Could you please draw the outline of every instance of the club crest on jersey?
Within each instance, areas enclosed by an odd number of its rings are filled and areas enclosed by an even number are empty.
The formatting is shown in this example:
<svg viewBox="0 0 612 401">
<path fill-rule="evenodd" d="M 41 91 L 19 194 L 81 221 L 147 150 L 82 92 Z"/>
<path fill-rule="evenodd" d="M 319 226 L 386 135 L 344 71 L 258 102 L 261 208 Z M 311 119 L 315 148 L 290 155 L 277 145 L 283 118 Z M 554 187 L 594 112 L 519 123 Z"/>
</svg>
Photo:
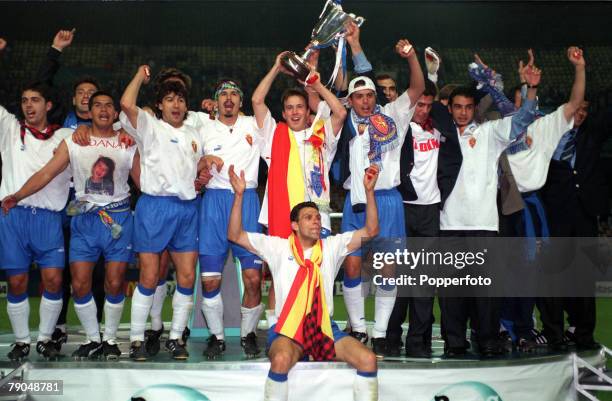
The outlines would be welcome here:
<svg viewBox="0 0 612 401">
<path fill-rule="evenodd" d="M 475 147 L 476 143 L 476 138 L 472 136 L 473 137 L 470 137 L 468 142 L 470 147 L 473 148 Z"/>
<path fill-rule="evenodd" d="M 528 147 L 531 148 L 533 142 L 533 138 L 532 140 L 531 136 L 527 135 L 525 138 L 525 142 Z"/>
<path fill-rule="evenodd" d="M 245 138 L 249 145 L 252 146 L 253 142 L 253 139 L 251 135 L 249 134 L 247 134 Z"/>
<path fill-rule="evenodd" d="M 197 152 L 198 147 L 196 142 L 194 141 L 192 141 L 191 145 L 194 153 L 198 153 Z"/>
</svg>

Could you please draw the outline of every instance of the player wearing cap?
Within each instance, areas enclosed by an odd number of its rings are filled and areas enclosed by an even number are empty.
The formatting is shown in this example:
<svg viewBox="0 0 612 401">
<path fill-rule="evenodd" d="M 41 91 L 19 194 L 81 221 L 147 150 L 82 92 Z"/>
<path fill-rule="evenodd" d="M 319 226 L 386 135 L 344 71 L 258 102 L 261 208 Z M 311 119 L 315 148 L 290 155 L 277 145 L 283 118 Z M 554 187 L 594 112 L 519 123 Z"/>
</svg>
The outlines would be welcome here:
<svg viewBox="0 0 612 401">
<path fill-rule="evenodd" d="M 424 90 L 424 78 L 415 53 L 408 41 L 402 38 L 396 45 L 396 50 L 401 57 L 406 59 L 410 68 L 410 88 L 394 101 L 383 107 L 376 104 L 376 88 L 374 82 L 366 76 L 358 76 L 349 83 L 350 118 L 346 122 L 351 133 L 349 162 L 350 176 L 344 183 L 344 188 L 350 191 L 346 197 L 343 213 L 342 232 L 357 230 L 364 226 L 365 219 L 363 205 L 365 198 L 364 188 L 362 183 L 365 170 L 371 163 L 380 167 L 380 175 L 375 188 L 376 201 L 379 206 L 380 238 L 390 238 L 405 237 L 405 228 L 403 224 L 404 218 L 401 195 L 396 188 L 400 183 L 400 151 L 414 111 L 414 106 Z M 361 266 L 362 250 L 358 249 L 347 257 L 345 265 L 344 297 L 352 330 L 351 335 L 363 342 L 367 342 L 364 303 L 361 286 Z M 386 351 L 386 337 L 387 324 L 394 305 L 396 291 L 395 287 L 378 287 L 376 291 L 375 312 L 375 325 L 372 332 L 372 345 L 377 356 L 383 356 Z"/>
</svg>

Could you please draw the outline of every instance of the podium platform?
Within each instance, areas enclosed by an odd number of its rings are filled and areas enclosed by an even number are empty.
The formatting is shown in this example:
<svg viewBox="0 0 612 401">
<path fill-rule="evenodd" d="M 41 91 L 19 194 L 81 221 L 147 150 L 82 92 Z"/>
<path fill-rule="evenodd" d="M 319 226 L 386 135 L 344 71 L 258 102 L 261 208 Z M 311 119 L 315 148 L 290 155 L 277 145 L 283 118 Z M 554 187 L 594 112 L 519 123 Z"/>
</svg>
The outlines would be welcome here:
<svg viewBox="0 0 612 401">
<path fill-rule="evenodd" d="M 147 401 L 162 399 L 170 401 L 195 400 L 226 401 L 246 400 L 253 401 L 263 399 L 264 384 L 270 364 L 265 357 L 247 360 L 243 354 L 237 337 L 227 337 L 227 349 L 223 357 L 216 361 L 208 361 L 201 355 L 207 343 L 203 337 L 191 338 L 188 343 L 189 359 L 184 362 L 173 361 L 163 349 L 158 355 L 144 363 L 131 362 L 128 357 L 129 344 L 127 326 L 120 330 L 120 347 L 123 353 L 119 361 L 75 361 L 69 357 L 83 338 L 81 333 L 69 332 L 69 342 L 61 349 L 65 357 L 57 361 L 46 361 L 40 358 L 32 347 L 29 360 L 19 363 L 8 362 L 6 358 L 12 336 L 0 335 L 0 372 L 3 378 L 0 383 L 18 379 L 41 381 L 60 380 L 62 384 L 62 395 L 22 394 L 0 394 L 0 400 L 127 401 L 135 394 L 162 394 L 163 398 L 145 397 Z M 388 358 L 379 363 L 379 400 L 426 401 L 572 401 L 578 399 L 574 387 L 573 354 L 549 354 L 543 350 L 533 354 L 512 353 L 500 359 L 481 361 L 474 356 L 458 359 L 447 360 L 442 357 L 442 342 L 434 337 L 434 356 L 430 359 Z M 324 400 L 351 401 L 355 370 L 344 363 L 334 362 L 327 363 L 301 362 L 289 373 L 289 400 Z M 580 357 L 595 367 L 605 367 L 606 359 L 603 351 L 580 352 Z M 264 348 L 266 333 L 259 330 L 259 343 Z M 180 395 L 181 390 L 188 389 L 191 395 Z"/>
</svg>

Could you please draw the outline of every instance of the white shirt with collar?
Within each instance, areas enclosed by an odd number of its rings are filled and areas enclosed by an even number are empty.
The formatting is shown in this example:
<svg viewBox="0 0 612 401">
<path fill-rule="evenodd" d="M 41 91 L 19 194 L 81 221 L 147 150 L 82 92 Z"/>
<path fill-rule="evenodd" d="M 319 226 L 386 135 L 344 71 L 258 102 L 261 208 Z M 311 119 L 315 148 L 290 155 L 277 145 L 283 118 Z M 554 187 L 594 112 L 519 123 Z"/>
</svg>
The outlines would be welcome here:
<svg viewBox="0 0 612 401">
<path fill-rule="evenodd" d="M 510 138 L 512 115 L 499 120 L 489 121 L 479 125 L 473 122 L 460 134 L 457 128 L 457 133 L 463 160 L 457 179 L 452 191 L 446 201 L 440 215 L 440 230 L 475 230 L 498 231 L 497 195 L 498 175 L 498 161 L 501 154 L 512 141 Z"/>
<path fill-rule="evenodd" d="M 201 122 L 201 138 L 205 155 L 214 155 L 220 157 L 224 162 L 221 172 L 213 168 L 212 173 L 212 178 L 205 187 L 209 189 L 232 189 L 228 173 L 230 165 L 233 165 L 237 174 L 244 170 L 247 188 L 257 188 L 258 182 L 259 161 L 265 142 L 258 129 L 255 117 L 240 115 L 233 126 L 228 126 L 216 119 L 212 121 L 207 113 L 197 113 Z"/>
<path fill-rule="evenodd" d="M 20 124 L 17 118 L 0 105 L 0 155 L 2 159 L 2 181 L 0 185 L 0 199 L 18 191 L 30 177 L 43 168 L 51 159 L 55 151 L 64 139 L 72 135 L 73 129 L 59 128 L 50 139 L 44 140 L 36 139 L 27 128 L 22 144 L 20 133 Z M 42 189 L 36 193 L 20 201 L 18 205 L 45 209 L 53 211 L 61 211 L 65 207 L 69 193 L 71 173 L 69 168 L 67 168 Z"/>
<path fill-rule="evenodd" d="M 568 131 L 572 129 L 574 123 L 573 116 L 569 122 L 565 118 L 564 111 L 565 105 L 560 105 L 556 111 L 545 116 L 539 118 L 527 127 L 527 136 L 530 138 L 531 144 L 528 149 L 512 154 L 508 154 L 508 159 L 515 181 L 520 192 L 528 192 L 540 189 L 545 183 L 547 178 L 550 161 L 563 135 Z"/>
<path fill-rule="evenodd" d="M 120 113 L 120 120 L 124 129 L 136 140 L 140 154 L 140 165 L 141 169 L 140 186 L 142 192 L 154 196 L 175 196 L 182 200 L 193 200 L 196 196 L 194 182 L 197 176 L 197 164 L 202 155 L 202 146 L 200 136 L 194 128 L 184 124 L 177 129 L 164 121 L 153 116 L 139 108 L 137 120 L 137 130 L 132 125 L 124 112 Z"/>
</svg>

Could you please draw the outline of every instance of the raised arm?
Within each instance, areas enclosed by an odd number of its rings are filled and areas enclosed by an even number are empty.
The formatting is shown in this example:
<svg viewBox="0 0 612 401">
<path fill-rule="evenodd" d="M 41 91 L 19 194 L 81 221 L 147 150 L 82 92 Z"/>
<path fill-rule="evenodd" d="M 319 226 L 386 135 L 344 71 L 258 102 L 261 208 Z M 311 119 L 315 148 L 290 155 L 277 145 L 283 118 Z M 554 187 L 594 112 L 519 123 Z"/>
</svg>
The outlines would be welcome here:
<svg viewBox="0 0 612 401">
<path fill-rule="evenodd" d="M 572 46 L 568 48 L 567 53 L 568 60 L 575 66 L 575 76 L 569 100 L 564 106 L 564 116 L 568 122 L 572 119 L 574 114 L 583 103 L 585 94 L 586 78 L 585 66 L 586 64 L 583 56 L 583 52 L 580 48 Z"/>
<path fill-rule="evenodd" d="M 321 98 L 316 90 L 312 86 L 308 85 L 304 87 L 308 97 L 308 106 L 311 112 L 315 113 L 318 111 L 318 107 L 321 100 Z M 318 68 L 319 50 L 312 50 L 309 57 L 306 62 L 315 70 Z"/>
<path fill-rule="evenodd" d="M 146 84 L 150 81 L 151 74 L 149 66 L 145 65 L 141 65 L 132 80 L 126 88 L 121 98 L 120 103 L 122 111 L 124 112 L 129 120 L 132 127 L 136 129 L 137 127 L 138 112 L 137 101 L 139 91 L 143 83 Z"/>
<path fill-rule="evenodd" d="M 317 78 L 315 82 L 309 85 L 311 87 L 318 93 L 329 106 L 332 112 L 331 116 L 331 120 L 333 131 L 334 136 L 337 136 L 341 130 L 345 119 L 347 114 L 346 110 L 342 104 L 335 95 L 324 86 L 320 81 L 318 73 L 316 74 Z"/>
<path fill-rule="evenodd" d="M 408 40 L 402 39 L 398 41 L 395 47 L 396 52 L 403 58 L 407 60 L 409 67 L 409 86 L 407 90 L 411 105 L 415 105 L 425 89 L 425 85 L 424 76 L 417 57 L 415 50 Z"/>
<path fill-rule="evenodd" d="M 281 72 L 288 73 L 282 66 L 280 61 L 282 56 L 287 52 L 278 53 L 274 64 L 270 70 L 259 83 L 252 96 L 252 105 L 258 128 L 263 128 L 264 122 L 269 109 L 265 103 L 265 100 L 272 85 L 277 76 Z"/>
<path fill-rule="evenodd" d="M 541 77 L 541 70 L 534 65 L 533 52 L 529 50 L 530 61 L 522 70 L 521 75 L 524 76 L 527 86 L 527 97 L 523 100 L 522 104 L 517 113 L 512 116 L 511 128 L 508 139 L 513 140 L 526 130 L 529 125 L 535 120 L 535 111 L 537 90 Z"/>
<path fill-rule="evenodd" d="M 477 113 L 481 119 L 486 113 L 492 102 L 494 102 L 502 117 L 505 117 L 516 112 L 514 104 L 506 96 L 503 91 L 503 83 L 501 75 L 497 73 L 486 65 L 482 60 L 478 54 L 474 54 L 474 63 L 470 64 L 468 68 L 469 75 L 477 82 L 477 88 L 484 90 L 487 94 L 479 103 Z M 521 61 L 519 73 L 523 68 Z"/>
<path fill-rule="evenodd" d="M 378 167 L 371 165 L 367 170 L 364 176 L 364 186 L 366 194 L 366 213 L 365 226 L 362 228 L 354 232 L 350 242 L 347 246 L 349 253 L 359 249 L 362 245 L 362 241 L 368 241 L 379 234 L 379 224 L 376 200 L 374 194 L 374 189 L 378 176 Z"/>
<path fill-rule="evenodd" d="M 65 141 L 62 141 L 51 160 L 40 170 L 28 179 L 24 185 L 14 194 L 5 197 L 2 201 L 2 208 L 5 214 L 20 201 L 36 193 L 42 189 L 54 178 L 66 169 L 70 163 L 68 149 Z"/>
<path fill-rule="evenodd" d="M 60 66 L 60 62 L 59 60 L 62 53 L 66 48 L 70 46 L 73 40 L 76 29 L 74 28 L 71 30 L 59 30 L 54 37 L 52 44 L 47 53 L 46 57 L 41 64 L 37 73 L 37 80 L 45 82 L 50 85 L 53 85 L 53 81 L 55 76 L 59 70 Z"/>
<path fill-rule="evenodd" d="M 438 72 L 440 68 L 441 62 L 441 58 L 439 54 L 431 47 L 427 47 L 424 52 L 425 58 L 425 63 L 427 71 L 427 77 L 438 89 Z"/>
<path fill-rule="evenodd" d="M 243 247 L 252 253 L 257 253 L 257 251 L 250 242 L 247 234 L 242 225 L 242 209 L 243 197 L 246 186 L 244 171 L 241 171 L 239 176 L 235 173 L 233 164 L 229 168 L 229 174 L 230 182 L 234 191 L 234 200 L 231 211 L 227 235 L 229 240 Z"/>
</svg>

